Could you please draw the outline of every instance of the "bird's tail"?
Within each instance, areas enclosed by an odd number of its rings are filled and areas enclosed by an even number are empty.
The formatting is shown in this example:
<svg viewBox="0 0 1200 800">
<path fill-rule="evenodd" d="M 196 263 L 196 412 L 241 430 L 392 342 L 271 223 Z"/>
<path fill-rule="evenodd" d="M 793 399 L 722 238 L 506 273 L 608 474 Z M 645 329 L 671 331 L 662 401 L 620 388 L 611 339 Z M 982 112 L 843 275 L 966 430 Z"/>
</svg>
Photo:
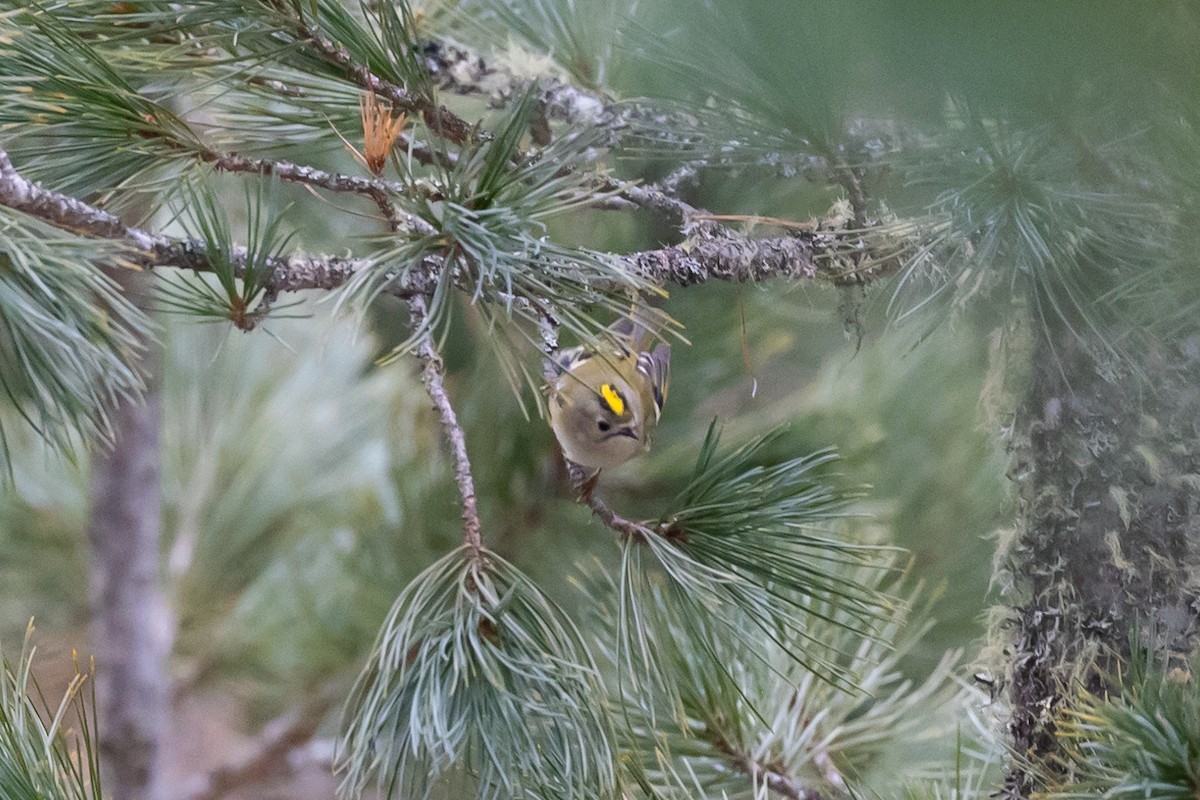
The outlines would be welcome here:
<svg viewBox="0 0 1200 800">
<path fill-rule="evenodd" d="M 652 342 L 660 338 L 665 330 L 670 327 L 679 327 L 677 323 L 663 310 L 638 299 L 627 314 L 614 322 L 608 329 L 614 337 L 630 342 L 634 352 L 640 352 L 649 348 Z"/>
</svg>

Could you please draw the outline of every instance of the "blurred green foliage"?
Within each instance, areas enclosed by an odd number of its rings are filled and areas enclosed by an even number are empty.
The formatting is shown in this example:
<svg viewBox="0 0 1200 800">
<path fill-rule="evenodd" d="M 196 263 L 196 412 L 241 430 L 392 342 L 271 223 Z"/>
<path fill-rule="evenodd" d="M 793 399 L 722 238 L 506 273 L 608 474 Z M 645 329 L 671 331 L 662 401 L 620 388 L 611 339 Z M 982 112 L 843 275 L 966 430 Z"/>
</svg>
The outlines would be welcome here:
<svg viewBox="0 0 1200 800">
<path fill-rule="evenodd" d="M 410 363 L 375 370 L 371 361 L 407 336 L 400 309 L 381 303 L 357 341 L 318 306 L 314 318 L 266 325 L 279 340 L 175 320 L 166 322 L 164 376 L 168 550 L 163 565 L 180 625 L 179 658 L 194 681 L 253 676 L 272 703 L 349 670 L 364 653 L 394 598 L 412 577 L 458 542 L 458 509 L 438 430 Z M 1196 218 L 1195 111 L 1200 105 L 1200 30 L 1186 0 L 1141 5 L 1083 2 L 977 4 L 952 0 L 834 4 L 785 0 L 748 5 L 737 0 L 677 0 L 639 5 L 626 38 L 595 43 L 599 56 L 571 51 L 572 70 L 624 96 L 664 95 L 720 116 L 742 107 L 803 152 L 835 158 L 847 123 L 862 118 L 913 124 L 936 135 L 957 133 L 961 108 L 1049 132 L 1075 131 L 1079 140 L 1056 140 L 1071 165 L 1086 173 L 1086 155 L 1125 141 L 1124 176 Z M 913 553 L 913 572 L 935 595 L 932 626 L 903 662 L 910 674 L 927 674 L 952 647 L 969 647 L 981 633 L 995 547 L 988 538 L 1010 515 L 1002 434 L 1010 408 L 992 414 L 1001 362 L 989 348 L 1016 303 L 1007 297 L 964 310 L 936 329 L 888 324 L 889 286 L 873 287 L 865 298 L 825 288 L 705 286 L 674 291 L 666 304 L 692 345 L 675 347 L 670 397 L 653 452 L 601 479 L 615 506 L 649 514 L 686 479 L 711 419 L 720 418 L 730 441 L 743 441 L 779 423 L 791 423 L 777 454 L 790 457 L 833 445 L 842 454 L 836 481 L 872 488 L 840 530 L 862 540 L 900 544 Z M 597 601 L 567 579 L 594 556 L 612 569 L 620 554 L 612 536 L 570 501 L 570 491 L 545 422 L 524 416 L 476 318 L 455 313 L 445 340 L 450 390 L 460 409 L 475 470 L 487 543 L 573 613 Z M 15 478 L 0 497 L 0 639 L 14 640 L 31 614 L 73 639 L 86 618 L 85 470 L 52 458 L 32 437 L 11 441 Z M 722 213 L 769 214 L 800 221 L 824 212 L 843 189 L 759 163 L 701 170 L 688 200 Z M 1171 254 L 1171 273 L 1114 291 L 1134 301 L 1130 319 L 1173 319 L 1192 326 L 1199 297 L 1193 252 Z M 550 224 L 551 238 L 618 252 L 650 247 L 675 236 L 660 223 L 592 212 Z M 938 192 L 908 180 L 910 163 L 896 161 L 878 189 L 890 209 L 922 213 Z M 633 150 L 615 167 L 621 175 L 655 176 L 671 167 Z M 297 232 L 302 246 L 354 231 L 327 231 L 330 216 L 314 203 L 311 228 Z M 1194 303 L 1157 316 L 1158 289 Z M 915 148 L 934 173 L 956 153 Z M 312 163 L 350 163 L 325 149 Z M 861 322 L 846 335 L 846 309 Z"/>
</svg>

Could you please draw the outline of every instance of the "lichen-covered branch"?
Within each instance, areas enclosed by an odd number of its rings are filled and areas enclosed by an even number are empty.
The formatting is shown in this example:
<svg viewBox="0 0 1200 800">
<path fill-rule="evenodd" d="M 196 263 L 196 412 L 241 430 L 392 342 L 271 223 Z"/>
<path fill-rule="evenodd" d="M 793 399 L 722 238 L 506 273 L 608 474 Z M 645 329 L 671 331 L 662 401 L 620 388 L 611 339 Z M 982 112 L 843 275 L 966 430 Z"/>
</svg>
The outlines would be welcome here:
<svg viewBox="0 0 1200 800">
<path fill-rule="evenodd" d="M 125 240 L 137 250 L 151 252 L 165 240 L 138 229 L 126 226 L 118 217 L 79 200 L 44 188 L 22 177 L 14 168 L 5 149 L 0 148 L 0 204 L 28 214 L 57 227 L 100 238 L 114 240 Z"/>
<path fill-rule="evenodd" d="M 201 154 L 201 159 L 211 164 L 214 169 L 225 172 L 255 174 L 273 176 L 285 181 L 338 192 L 360 194 L 373 200 L 390 221 L 394 218 L 398 225 L 423 234 L 434 232 L 428 223 L 412 214 L 396 216 L 392 198 L 418 194 L 426 199 L 440 199 L 440 192 L 431 186 L 419 184 L 411 185 L 393 181 L 327 172 L 307 165 L 249 157 L 237 154 L 206 151 Z"/>
<path fill-rule="evenodd" d="M 0 147 L 0 204 L 39 219 L 53 226 L 85 236 L 122 242 L 129 247 L 127 261 L 144 268 L 170 266 L 201 272 L 212 272 L 205 242 L 172 238 L 127 225 L 114 215 L 75 198 L 47 189 L 24 178 L 14 169 L 4 149 Z M 343 285 L 369 262 L 359 259 L 345 257 L 298 253 L 270 260 L 274 275 L 267 290 L 273 294 L 311 289 L 331 290 Z M 425 291 L 425 286 L 395 287 L 394 293 L 404 296 Z M 246 258 L 245 250 L 233 254 L 235 263 Z"/>
<path fill-rule="evenodd" d="M 824 279 L 838 285 L 864 285 L 895 270 L 899 266 L 895 258 L 875 261 L 870 258 L 871 248 L 859 235 L 832 231 L 799 231 L 793 236 L 754 238 L 731 234 L 691 240 L 679 245 L 619 257 L 630 271 L 661 285 L 672 284 L 684 287 L 711 281 L 742 283 L 782 278 L 791 280 Z"/>
<path fill-rule="evenodd" d="M 833 230 L 802 230 L 788 236 L 753 238 L 702 221 L 692 228 L 693 236 L 683 244 L 614 257 L 632 273 L 659 285 L 689 286 L 715 280 L 742 283 L 782 278 L 791 280 L 826 279 L 837 285 L 863 285 L 894 270 L 895 260 L 872 261 L 869 247 L 858 234 Z M 0 204 L 27 213 L 52 225 L 82 235 L 125 242 L 130 248 L 129 261 L 143 267 L 171 266 L 201 272 L 212 272 L 204 242 L 171 238 L 125 224 L 113 214 L 25 179 L 13 167 L 5 151 L 0 147 Z M 309 289 L 334 290 L 371 264 L 367 259 L 297 253 L 271 260 L 274 275 L 267 289 L 270 295 Z M 370 194 L 391 189 L 368 179 L 341 176 L 292 164 L 267 162 L 231 156 L 228 166 L 235 171 L 271 170 L 301 182 Z M 423 270 L 409 270 L 403 284 L 389 286 L 388 293 L 406 298 L 427 294 L 441 261 L 434 255 Z M 683 215 L 696 211 L 685 203 L 672 201 L 647 190 L 632 190 L 631 198 Z M 397 223 L 422 231 L 425 223 L 403 216 Z M 234 253 L 234 262 L 247 256 L 243 251 Z"/>
<path fill-rule="evenodd" d="M 414 330 L 424 330 L 417 347 L 417 354 L 423 365 L 422 380 L 437 412 L 450 447 L 454 464 L 455 478 L 460 494 L 464 527 L 464 543 L 477 554 L 482 550 L 481 528 L 471 467 L 466 447 L 465 435 L 458 421 L 457 416 L 445 389 L 442 361 L 433 344 L 433 334 L 428 328 L 428 311 L 425 298 L 419 295 L 409 299 L 410 323 Z"/>
</svg>

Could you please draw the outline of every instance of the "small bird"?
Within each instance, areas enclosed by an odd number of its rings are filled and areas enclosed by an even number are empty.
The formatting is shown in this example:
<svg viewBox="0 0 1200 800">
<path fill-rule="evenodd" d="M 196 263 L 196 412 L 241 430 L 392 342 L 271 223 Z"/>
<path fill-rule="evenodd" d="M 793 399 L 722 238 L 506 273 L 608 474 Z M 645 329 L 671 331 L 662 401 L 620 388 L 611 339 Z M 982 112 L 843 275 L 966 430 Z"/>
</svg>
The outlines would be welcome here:
<svg viewBox="0 0 1200 800">
<path fill-rule="evenodd" d="M 552 363 L 557 376 L 550 387 L 550 424 L 567 459 L 583 467 L 597 470 L 620 465 L 647 449 L 667 395 L 669 376 L 670 345 L 660 343 L 651 351 L 646 350 L 653 337 L 651 330 L 638 320 L 636 311 L 630 318 L 623 318 L 609 328 L 614 346 L 603 345 L 599 348 L 578 347 L 560 352 Z"/>
</svg>

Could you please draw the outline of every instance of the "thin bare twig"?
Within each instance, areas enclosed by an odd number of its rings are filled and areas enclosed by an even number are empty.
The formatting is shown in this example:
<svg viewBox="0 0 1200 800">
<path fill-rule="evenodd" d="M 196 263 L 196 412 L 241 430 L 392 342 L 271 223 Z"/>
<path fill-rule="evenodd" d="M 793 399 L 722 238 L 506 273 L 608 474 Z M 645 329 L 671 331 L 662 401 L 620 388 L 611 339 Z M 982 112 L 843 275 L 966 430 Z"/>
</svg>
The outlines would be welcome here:
<svg viewBox="0 0 1200 800">
<path fill-rule="evenodd" d="M 423 366 L 422 380 L 437 412 L 450 447 L 455 467 L 455 479 L 459 489 L 464 527 L 464 543 L 477 554 L 482 550 L 481 524 L 478 512 L 473 477 L 466 447 L 465 436 L 445 389 L 442 361 L 433 344 L 433 334 L 428 325 L 428 311 L 425 297 L 419 295 L 409 299 L 410 323 L 414 329 L 425 329 L 419 341 L 417 352 Z"/>
<path fill-rule="evenodd" d="M 594 494 L 597 475 L 587 475 L 583 468 L 573 462 L 566 460 L 568 474 L 578 494 L 578 501 L 592 510 L 593 514 L 606 526 L 622 536 L 640 540 L 648 536 L 656 535 L 657 531 L 644 523 L 631 520 L 615 512 L 601 499 Z"/>
<path fill-rule="evenodd" d="M 680 183 L 695 178 L 695 166 L 685 165 L 671 172 L 661 180 L 653 184 L 639 185 L 608 178 L 601 180 L 596 187 L 596 191 L 605 196 L 595 204 L 596 208 L 619 210 L 627 210 L 630 205 L 655 211 L 674 219 L 683 228 L 688 228 L 695 218 L 706 213 L 678 197 Z M 709 226 L 714 233 L 720 233 L 720 226 Z"/>
<path fill-rule="evenodd" d="M 652 523 L 648 521 L 636 521 L 625 517 L 615 511 L 595 494 L 598 472 L 589 476 L 583 468 L 568 459 L 564 459 L 570 479 L 577 493 L 577 499 L 579 503 L 591 509 L 594 515 L 608 528 L 619 534 L 621 538 L 631 538 L 636 541 L 641 542 L 650 537 L 660 537 L 677 544 L 686 543 L 688 539 L 686 531 L 668 522 Z"/>
</svg>

